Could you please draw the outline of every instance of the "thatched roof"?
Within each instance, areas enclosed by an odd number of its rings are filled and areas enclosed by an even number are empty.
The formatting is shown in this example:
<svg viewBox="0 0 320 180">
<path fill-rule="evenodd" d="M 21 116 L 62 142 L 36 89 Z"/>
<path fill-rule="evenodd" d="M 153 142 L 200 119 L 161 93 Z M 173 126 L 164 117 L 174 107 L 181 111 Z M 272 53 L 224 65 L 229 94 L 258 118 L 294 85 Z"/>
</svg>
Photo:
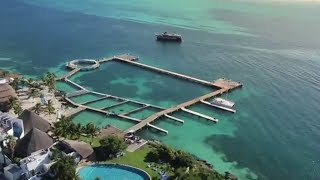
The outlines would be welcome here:
<svg viewBox="0 0 320 180">
<path fill-rule="evenodd" d="M 86 158 L 90 156 L 94 151 L 92 147 L 88 144 L 82 141 L 65 140 L 64 140 L 60 142 L 72 149 L 76 152 L 79 153 L 82 158 Z"/>
<path fill-rule="evenodd" d="M 18 140 L 16 145 L 15 148 L 15 154 L 20 157 L 26 157 L 30 155 L 32 153 L 41 149 L 46 149 L 48 148 L 54 143 L 52 138 L 51 138 L 44 132 L 36 128 L 32 128 L 22 139 Z"/>
<path fill-rule="evenodd" d="M 23 120 L 24 128 L 24 130 L 25 134 L 29 132 L 32 128 L 36 128 L 44 132 L 47 132 L 50 128 L 50 123 L 42 118 L 38 115 L 35 113 L 27 109 L 23 111 L 23 112 L 18 118 Z"/>
<path fill-rule="evenodd" d="M 0 84 L 0 103 L 9 101 L 10 97 L 17 97 L 17 96 L 14 89 L 8 84 Z"/>
</svg>

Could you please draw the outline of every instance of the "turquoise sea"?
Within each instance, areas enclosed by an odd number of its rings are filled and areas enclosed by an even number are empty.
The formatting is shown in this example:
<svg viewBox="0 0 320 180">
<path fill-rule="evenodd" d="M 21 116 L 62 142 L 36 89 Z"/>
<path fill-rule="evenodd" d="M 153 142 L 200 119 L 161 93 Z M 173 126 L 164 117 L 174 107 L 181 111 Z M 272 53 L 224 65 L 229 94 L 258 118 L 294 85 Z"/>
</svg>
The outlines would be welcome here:
<svg viewBox="0 0 320 180">
<path fill-rule="evenodd" d="M 203 105 L 195 105 L 190 109 L 216 117 L 220 120 L 216 125 L 202 119 L 180 112 L 173 115 L 185 120 L 184 125 L 165 119 L 158 120 L 154 124 L 169 131 L 167 136 L 148 129 L 140 132 L 143 137 L 160 140 L 176 148 L 186 150 L 212 163 L 219 172 L 230 171 L 242 179 L 283 180 L 313 180 L 320 179 L 320 124 L 319 120 L 320 104 L 320 42 L 319 38 L 320 26 L 320 2 L 249 0 L 175 0 L 124 0 L 120 1 L 102 0 L 79 1 L 73 0 L 1 0 L 0 5 L 0 67 L 31 76 L 38 77 L 49 70 L 60 75 L 66 72 L 63 65 L 67 60 L 79 58 L 99 58 L 122 53 L 130 53 L 139 56 L 141 62 L 207 80 L 225 77 L 240 81 L 244 84 L 243 88 L 229 93 L 225 97 L 236 102 L 237 114 L 231 114 L 209 108 Z M 169 107 L 208 92 L 208 88 L 143 70 L 128 65 L 110 62 L 103 65 L 99 70 L 77 74 L 71 79 L 87 88 L 165 107 Z M 122 129 L 130 127 L 133 123 L 118 119 L 111 119 L 86 111 L 78 114 L 73 121 L 81 123 L 95 122 L 100 128 L 110 123 Z M 157 43 L 153 34 L 164 31 L 178 32 L 184 36 L 184 42 L 180 44 Z M 140 113 L 131 114 L 132 117 L 143 118 L 153 113 L 155 109 L 149 109 Z M 70 92 L 75 88 L 59 82 L 58 86 Z M 89 104 L 95 108 L 113 103 L 105 100 L 105 104 L 97 103 Z M 136 107 L 128 106 L 112 109 L 118 112 Z M 94 97 L 78 97 L 77 101 L 84 101 Z"/>
</svg>

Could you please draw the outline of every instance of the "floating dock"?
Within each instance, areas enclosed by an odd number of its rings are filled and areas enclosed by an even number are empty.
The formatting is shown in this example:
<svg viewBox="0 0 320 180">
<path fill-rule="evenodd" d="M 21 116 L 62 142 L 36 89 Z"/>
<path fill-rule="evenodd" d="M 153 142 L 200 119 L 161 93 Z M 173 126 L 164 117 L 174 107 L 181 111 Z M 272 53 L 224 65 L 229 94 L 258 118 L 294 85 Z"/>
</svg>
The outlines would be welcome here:
<svg viewBox="0 0 320 180">
<path fill-rule="evenodd" d="M 168 118 L 176 121 L 181 123 L 185 123 L 183 122 L 185 121 L 178 118 L 171 116 L 167 114 L 164 114 L 164 116 Z"/>
<path fill-rule="evenodd" d="M 200 117 L 211 121 L 218 122 L 218 119 L 205 115 L 191 110 L 187 109 L 183 107 L 182 106 L 181 110 L 188 113 L 195 115 Z"/>
<path fill-rule="evenodd" d="M 86 109 L 98 112 L 103 113 L 109 116 L 115 116 L 136 122 L 137 124 L 126 130 L 124 133 L 131 132 L 135 132 L 145 127 L 151 127 L 167 134 L 168 131 L 151 124 L 155 120 L 163 116 L 178 122 L 184 123 L 184 121 L 178 118 L 168 115 L 174 112 L 182 110 L 187 113 L 192 114 L 211 121 L 217 122 L 217 119 L 191 110 L 186 108 L 198 103 L 203 103 L 208 105 L 212 104 L 206 101 L 207 99 L 218 96 L 237 88 L 242 87 L 242 83 L 223 78 L 217 80 L 212 82 L 185 75 L 155 67 L 137 62 L 138 57 L 126 54 L 122 54 L 124 55 L 114 56 L 110 58 L 104 58 L 96 61 L 96 64 L 100 64 L 105 62 L 114 61 L 118 61 L 126 63 L 143 68 L 147 70 L 152 71 L 182 79 L 198 84 L 207 86 L 212 87 L 214 91 L 199 97 L 195 98 L 183 103 L 173 107 L 166 109 L 162 107 L 144 103 L 115 96 L 88 90 L 82 86 L 68 79 L 71 76 L 75 74 L 84 68 L 86 70 L 91 68 L 85 67 L 74 67 L 74 69 L 65 75 L 56 80 L 63 80 L 79 88 L 80 90 L 66 95 L 66 100 L 75 106 L 82 109 Z M 121 114 L 117 114 L 107 111 L 109 109 L 113 107 L 119 106 L 126 103 L 133 103 L 137 105 L 141 105 L 142 107 Z M 127 116 L 132 113 L 137 112 L 144 109 L 150 107 L 152 107 L 161 110 L 145 119 L 138 119 Z M 83 103 L 84 104 L 78 104 L 74 102 L 68 98 L 82 95 L 87 93 L 91 93 L 103 96 L 101 98 Z M 86 104 L 99 101 L 106 98 L 112 98 L 116 100 L 121 102 L 99 109 L 86 106 Z"/>
</svg>

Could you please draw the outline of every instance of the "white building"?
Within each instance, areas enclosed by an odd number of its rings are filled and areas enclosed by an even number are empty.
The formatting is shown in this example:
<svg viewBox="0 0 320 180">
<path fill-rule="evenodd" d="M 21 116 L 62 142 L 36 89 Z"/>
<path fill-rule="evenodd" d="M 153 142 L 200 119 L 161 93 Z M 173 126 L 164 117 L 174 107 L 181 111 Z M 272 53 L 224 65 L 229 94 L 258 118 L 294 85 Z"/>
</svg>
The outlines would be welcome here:
<svg viewBox="0 0 320 180">
<path fill-rule="evenodd" d="M 48 150 L 40 150 L 33 153 L 29 156 L 21 160 L 20 161 L 20 166 L 23 171 L 24 172 L 26 173 L 26 177 L 30 178 L 38 174 L 42 174 L 46 172 L 49 164 L 52 162 L 50 157 L 52 154 L 53 153 Z"/>
<path fill-rule="evenodd" d="M 24 135 L 24 124 L 22 120 L 17 118 L 11 117 L 8 113 L 4 113 L 0 112 L 0 131 L 5 134 L 14 136 L 14 137 L 18 138 L 22 138 Z"/>
<path fill-rule="evenodd" d="M 22 168 L 21 169 L 18 165 L 14 164 L 12 164 L 10 165 L 5 167 L 4 170 L 4 175 L 7 179 L 8 180 L 16 180 L 20 178 L 20 177 L 24 175 Z"/>
</svg>

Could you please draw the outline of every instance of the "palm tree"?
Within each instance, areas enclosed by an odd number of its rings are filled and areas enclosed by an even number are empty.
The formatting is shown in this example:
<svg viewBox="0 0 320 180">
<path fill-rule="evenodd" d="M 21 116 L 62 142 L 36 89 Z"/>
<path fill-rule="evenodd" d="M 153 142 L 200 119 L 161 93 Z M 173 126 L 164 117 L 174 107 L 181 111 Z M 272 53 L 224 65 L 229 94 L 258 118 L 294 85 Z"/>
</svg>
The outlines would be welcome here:
<svg viewBox="0 0 320 180">
<path fill-rule="evenodd" d="M 19 116 L 20 115 L 22 115 L 20 114 L 24 111 L 23 110 L 20 103 L 16 103 L 18 104 L 14 104 L 13 109 L 15 114 Z"/>
<path fill-rule="evenodd" d="M 9 134 L 6 138 L 7 142 L 7 147 L 10 154 L 10 159 L 13 160 L 14 158 L 14 151 L 16 144 L 16 140 L 14 136 L 10 135 Z"/>
<path fill-rule="evenodd" d="M 14 79 L 11 85 L 12 85 L 13 88 L 16 89 L 18 88 L 18 86 L 20 79 L 17 77 L 15 78 Z"/>
<path fill-rule="evenodd" d="M 99 129 L 92 123 L 88 123 L 84 128 L 83 130 L 86 135 L 89 136 L 89 135 L 91 136 L 91 140 L 90 144 L 92 144 L 93 138 L 95 136 Z"/>
<path fill-rule="evenodd" d="M 76 124 L 72 122 L 71 123 L 69 129 L 69 134 L 71 139 L 75 139 L 73 138 L 76 137 L 76 139 L 80 139 L 79 138 L 82 132 L 82 128 L 80 124 Z"/>
<path fill-rule="evenodd" d="M 0 143 L 0 147 L 2 151 L 1 151 L 3 158 L 3 163 L 5 167 L 6 165 L 6 157 L 3 150 L 4 149 L 4 145 L 2 140 Z"/>
<path fill-rule="evenodd" d="M 39 90 L 35 88 L 31 88 L 29 95 L 28 99 L 29 98 L 32 97 L 33 98 L 37 97 L 39 94 Z"/>
<path fill-rule="evenodd" d="M 42 79 L 43 83 L 48 87 L 50 92 L 54 91 L 56 89 L 55 85 L 55 81 L 56 75 L 54 73 L 48 72 L 47 73 Z"/>
<path fill-rule="evenodd" d="M 50 169 L 52 172 L 54 176 L 53 179 L 58 180 L 67 180 L 65 179 L 72 180 L 78 180 L 80 179 L 77 173 L 76 172 L 76 164 L 73 158 L 73 157 L 66 156 L 66 157 L 59 159 L 56 162 Z"/>
<path fill-rule="evenodd" d="M 54 122 L 54 127 L 53 131 L 56 136 L 58 136 L 67 137 L 70 133 L 70 128 L 72 123 L 72 119 L 69 117 L 62 116 L 60 120 L 61 121 Z"/>
<path fill-rule="evenodd" d="M 55 113 L 55 108 L 53 106 L 52 100 L 48 100 L 47 109 L 48 114 L 50 115 Z"/>
<path fill-rule="evenodd" d="M 40 113 L 41 108 L 41 104 L 39 103 L 38 103 L 33 107 L 35 108 L 33 108 L 35 113 L 39 115 Z"/>
<path fill-rule="evenodd" d="M 9 106 L 11 110 L 17 103 L 18 105 L 18 99 L 15 97 L 10 97 L 9 102 Z"/>
</svg>

